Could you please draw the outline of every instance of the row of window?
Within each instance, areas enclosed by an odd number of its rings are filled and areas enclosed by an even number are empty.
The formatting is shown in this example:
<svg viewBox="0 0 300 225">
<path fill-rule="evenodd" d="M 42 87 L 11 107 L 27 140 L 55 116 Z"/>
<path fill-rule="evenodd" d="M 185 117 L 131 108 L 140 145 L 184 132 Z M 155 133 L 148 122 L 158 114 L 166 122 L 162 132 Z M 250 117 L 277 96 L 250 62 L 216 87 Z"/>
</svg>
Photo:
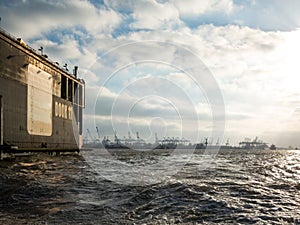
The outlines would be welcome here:
<svg viewBox="0 0 300 225">
<path fill-rule="evenodd" d="M 66 119 L 68 119 L 72 120 L 72 107 L 62 103 L 56 102 L 55 103 L 55 116 L 58 117 Z"/>
<path fill-rule="evenodd" d="M 60 97 L 71 102 L 80 106 L 84 107 L 84 94 L 83 85 L 74 81 L 73 79 L 69 78 L 62 74 L 61 75 L 61 95 Z M 31 57 L 30 56 L 28 60 L 30 64 L 32 64 L 55 77 L 59 75 L 55 70 L 53 70 L 47 66 Z"/>
<path fill-rule="evenodd" d="M 69 101 L 81 106 L 83 106 L 84 103 L 83 98 L 84 100 L 83 91 L 83 86 L 79 84 L 71 79 L 66 77 L 67 76 L 62 75 L 61 78 L 61 98 L 62 98 Z"/>
</svg>

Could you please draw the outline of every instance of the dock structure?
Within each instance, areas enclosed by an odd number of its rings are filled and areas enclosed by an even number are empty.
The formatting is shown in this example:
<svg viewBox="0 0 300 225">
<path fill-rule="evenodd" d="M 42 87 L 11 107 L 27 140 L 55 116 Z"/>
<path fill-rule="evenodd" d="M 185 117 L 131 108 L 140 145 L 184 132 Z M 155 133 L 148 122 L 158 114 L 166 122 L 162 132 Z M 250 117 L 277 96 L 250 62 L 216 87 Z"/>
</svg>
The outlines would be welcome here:
<svg viewBox="0 0 300 225">
<path fill-rule="evenodd" d="M 258 140 L 258 137 L 256 137 L 252 140 L 247 138 L 243 141 L 239 142 L 239 147 L 243 149 L 267 149 L 268 147 L 267 143 L 264 142 L 260 140 Z"/>
</svg>

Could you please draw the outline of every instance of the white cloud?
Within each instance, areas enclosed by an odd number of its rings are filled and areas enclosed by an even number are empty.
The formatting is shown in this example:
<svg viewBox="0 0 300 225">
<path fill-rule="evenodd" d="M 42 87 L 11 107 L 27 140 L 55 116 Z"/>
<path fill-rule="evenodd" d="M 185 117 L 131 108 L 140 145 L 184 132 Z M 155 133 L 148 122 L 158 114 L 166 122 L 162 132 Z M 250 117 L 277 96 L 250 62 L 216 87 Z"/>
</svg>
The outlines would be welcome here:
<svg viewBox="0 0 300 225">
<path fill-rule="evenodd" d="M 172 1 L 178 10 L 180 14 L 180 16 L 185 17 L 193 17 L 198 16 L 202 14 L 216 12 L 228 13 L 226 14 L 232 13 L 235 8 L 237 8 L 232 0 L 200 0 L 202 1 L 194 0 L 185 1 L 179 0 L 174 0 Z"/>
<path fill-rule="evenodd" d="M 7 7 L 1 7 L 0 11 L 2 19 L 2 26 L 17 36 L 28 38 L 36 37 L 55 29 L 63 29 L 77 26 L 81 26 L 91 33 L 110 33 L 121 23 L 121 15 L 110 9 L 106 9 L 102 8 L 98 9 L 93 5 L 87 1 L 73 1 L 69 0 L 59 1 L 34 0 L 30 1 L 17 1 L 13 2 Z"/>
<path fill-rule="evenodd" d="M 181 23 L 177 9 L 171 4 L 167 2 L 165 3 L 158 3 L 154 0 L 141 0 L 136 2 L 133 6 L 133 19 L 135 20 L 131 25 L 132 28 L 139 29 L 171 29 L 180 25 Z"/>
<path fill-rule="evenodd" d="M 60 44 L 59 44 L 55 42 L 44 39 L 33 42 L 32 45 L 36 50 L 40 47 L 38 46 L 43 46 L 44 51 L 42 51 L 46 54 L 51 55 L 51 59 L 55 61 L 59 61 L 62 59 L 66 59 L 70 60 L 75 59 L 80 57 L 81 55 L 79 48 L 78 42 L 71 37 L 69 36 L 65 36 L 61 38 L 62 43 Z"/>
<path fill-rule="evenodd" d="M 112 0 L 105 0 L 104 2 L 108 7 L 125 12 L 135 20 L 129 25 L 133 28 L 138 29 L 169 29 L 182 27 L 183 23 L 180 18 L 188 18 L 197 17 L 204 14 L 216 12 L 230 14 L 240 7 L 236 5 L 232 0 L 203 0 L 199 1 L 195 0 L 184 1 L 178 0 L 165 1 L 145 0 L 136 1 L 130 0 Z"/>
<path fill-rule="evenodd" d="M 190 103 L 183 100 L 180 95 L 187 94 L 188 98 L 194 98 L 197 114 L 207 122 L 202 128 L 209 131 L 211 117 L 209 107 L 203 107 L 204 101 L 199 100 L 195 88 L 189 80 L 182 77 L 182 72 L 176 71 L 172 65 L 166 66 L 163 62 L 174 61 L 177 52 L 176 45 L 189 50 L 203 61 L 212 72 L 218 83 L 224 97 L 227 117 L 227 132 L 231 137 L 254 136 L 274 127 L 278 130 L 283 129 L 295 133 L 298 128 L 282 125 L 288 115 L 299 106 L 300 99 L 298 58 L 300 58 L 299 31 L 281 32 L 268 32 L 243 26 L 228 25 L 220 26 L 205 24 L 192 29 L 187 22 L 183 23 L 181 19 L 196 19 L 205 14 L 214 15 L 225 14 L 229 16 L 237 12 L 242 13 L 246 8 L 241 9 L 231 0 L 176 1 L 133 0 L 115 1 L 105 0 L 105 5 L 97 7 L 86 1 L 41 1 L 33 0 L 31 1 L 12 1 L 1 6 L 2 26 L 15 35 L 30 38 L 34 48 L 43 47 L 46 54 L 56 61 L 79 65 L 87 84 L 87 119 L 93 114 L 93 110 L 99 89 L 105 80 L 122 65 L 126 67 L 117 72 L 116 77 L 102 96 L 104 101 L 103 115 L 96 115 L 106 121 L 113 99 L 119 95 L 117 91 L 132 83 L 139 84 L 131 87 L 130 92 L 123 92 L 116 113 L 116 121 L 121 121 L 125 118 L 120 112 L 145 94 L 149 95 L 155 91 L 157 95 L 163 96 L 181 108 L 186 116 L 186 127 L 192 135 L 194 129 L 193 118 L 188 111 L 191 107 Z M 163 104 L 158 102 L 145 100 L 136 109 L 136 119 L 147 121 L 148 116 L 160 114 L 164 116 L 173 111 Z M 155 39 L 157 45 L 166 46 L 164 50 L 158 52 L 155 45 L 138 44 L 118 49 L 110 54 L 104 54 L 121 45 Z M 177 89 L 157 79 L 160 75 L 177 83 L 181 90 L 180 94 Z M 142 58 L 151 60 L 156 59 L 156 63 L 144 65 L 134 64 L 126 66 Z M 113 33 L 116 29 L 122 31 L 116 38 Z M 291 16 L 296 21 L 295 10 Z M 195 62 L 186 62 L 189 67 Z M 51 32 L 55 32 L 55 37 L 51 36 Z M 259 3 L 253 2 L 253 7 Z M 240 24 L 246 24 L 243 19 Z M 171 125 L 174 129 L 179 126 Z M 170 124 L 174 122 L 166 120 Z"/>
<path fill-rule="evenodd" d="M 222 90 L 226 103 L 227 112 L 230 122 L 229 129 L 243 126 L 252 121 L 260 122 L 260 126 L 253 126 L 251 134 L 256 132 L 269 126 L 269 122 L 262 122 L 268 118 L 275 120 L 275 118 L 264 112 L 280 98 L 281 93 L 276 93 L 280 85 L 276 84 L 283 76 L 277 72 L 278 68 L 284 68 L 279 62 L 281 55 L 277 54 L 278 46 L 284 43 L 284 36 L 282 33 L 270 32 L 265 32 L 245 27 L 233 26 L 217 27 L 212 25 L 200 26 L 196 31 L 189 30 L 185 30 L 186 33 L 176 31 L 170 32 L 153 31 L 143 32 L 136 32 L 117 38 L 123 43 L 138 40 L 147 40 L 169 41 L 176 43 L 180 46 L 186 47 L 203 59 L 214 74 Z M 115 60 L 121 65 L 123 61 L 133 61 L 137 58 L 141 57 L 157 59 L 158 54 L 162 62 L 174 57 L 175 51 L 156 52 L 155 48 L 143 48 L 136 46 L 132 46 L 129 51 L 125 51 L 125 60 L 123 53 L 117 51 Z M 179 79 L 180 74 L 174 73 L 169 75 L 169 79 L 177 81 L 190 97 L 194 94 L 191 87 L 191 83 L 184 79 Z M 162 88 L 159 82 L 145 80 L 144 86 L 138 86 L 135 93 L 145 93 L 149 88 L 149 94 L 158 88 Z M 159 66 L 156 64 L 151 67 L 153 72 L 159 70 Z M 177 97 L 176 93 L 169 88 L 167 89 L 169 94 Z M 286 112 L 285 108 L 280 111 L 282 107 L 280 105 L 275 109 L 279 112 Z M 111 40 L 111 43 L 117 44 L 116 40 Z M 106 47 L 102 45 L 102 52 Z M 133 74 L 131 80 L 137 76 Z M 277 66 L 273 66 L 275 62 Z M 148 86 L 150 82 L 152 86 Z M 136 71 L 138 72 L 139 66 Z"/>
</svg>

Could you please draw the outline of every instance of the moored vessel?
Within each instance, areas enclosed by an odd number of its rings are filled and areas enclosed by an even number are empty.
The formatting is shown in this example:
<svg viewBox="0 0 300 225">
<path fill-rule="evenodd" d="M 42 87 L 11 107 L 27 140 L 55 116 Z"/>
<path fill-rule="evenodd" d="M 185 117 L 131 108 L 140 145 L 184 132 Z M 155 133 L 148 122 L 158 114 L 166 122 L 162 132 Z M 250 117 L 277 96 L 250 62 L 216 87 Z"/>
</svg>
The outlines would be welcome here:
<svg viewBox="0 0 300 225">
<path fill-rule="evenodd" d="M 49 60 L 47 55 L 43 54 L 42 47 L 39 52 L 30 47 L 21 38 L 16 38 L 0 28 L 0 133 L 0 147 L 1 153 L 15 153 L 37 151 L 53 151 L 57 152 L 72 151 L 79 151 L 82 144 L 82 127 L 83 111 L 85 103 L 84 98 L 85 82 L 77 77 L 78 67 L 74 67 L 73 74 L 68 73 L 66 64 L 64 69 L 59 64 Z"/>
<path fill-rule="evenodd" d="M 121 141 L 117 136 L 116 131 L 115 134 L 115 138 L 114 142 L 111 141 L 107 138 L 109 137 L 104 137 L 104 139 L 102 141 L 103 146 L 107 149 L 129 149 L 129 147 L 121 143 Z"/>
</svg>

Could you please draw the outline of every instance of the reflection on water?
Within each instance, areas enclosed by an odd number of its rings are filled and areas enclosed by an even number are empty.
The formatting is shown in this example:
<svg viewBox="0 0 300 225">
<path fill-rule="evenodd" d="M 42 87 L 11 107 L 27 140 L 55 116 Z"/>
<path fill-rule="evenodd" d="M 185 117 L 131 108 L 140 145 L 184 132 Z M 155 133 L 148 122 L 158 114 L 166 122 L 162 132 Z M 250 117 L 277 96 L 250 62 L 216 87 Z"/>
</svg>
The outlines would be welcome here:
<svg viewBox="0 0 300 225">
<path fill-rule="evenodd" d="M 215 223 L 280 224 L 300 224 L 300 151 L 236 151 L 222 150 L 214 159 L 209 167 L 202 167 L 203 159 L 202 154 L 195 154 L 190 157 L 184 154 L 179 154 L 172 156 L 165 154 L 150 154 L 140 155 L 124 154 L 114 158 L 102 157 L 94 151 L 84 151 L 78 156 L 52 156 L 42 155 L 18 158 L 13 160 L 0 162 L 0 224 L 133 224 L 192 224 L 196 223 L 209 224 Z M 147 165 L 158 165 L 165 160 L 168 166 L 159 168 L 149 176 L 164 174 L 165 170 L 184 161 L 186 166 L 178 169 L 176 173 L 148 185 L 142 182 L 132 186 L 125 182 L 115 182 L 114 179 L 120 178 L 119 174 L 133 175 L 133 179 L 143 180 L 147 178 L 148 169 Z M 134 178 L 142 173 L 145 177 Z"/>
</svg>

